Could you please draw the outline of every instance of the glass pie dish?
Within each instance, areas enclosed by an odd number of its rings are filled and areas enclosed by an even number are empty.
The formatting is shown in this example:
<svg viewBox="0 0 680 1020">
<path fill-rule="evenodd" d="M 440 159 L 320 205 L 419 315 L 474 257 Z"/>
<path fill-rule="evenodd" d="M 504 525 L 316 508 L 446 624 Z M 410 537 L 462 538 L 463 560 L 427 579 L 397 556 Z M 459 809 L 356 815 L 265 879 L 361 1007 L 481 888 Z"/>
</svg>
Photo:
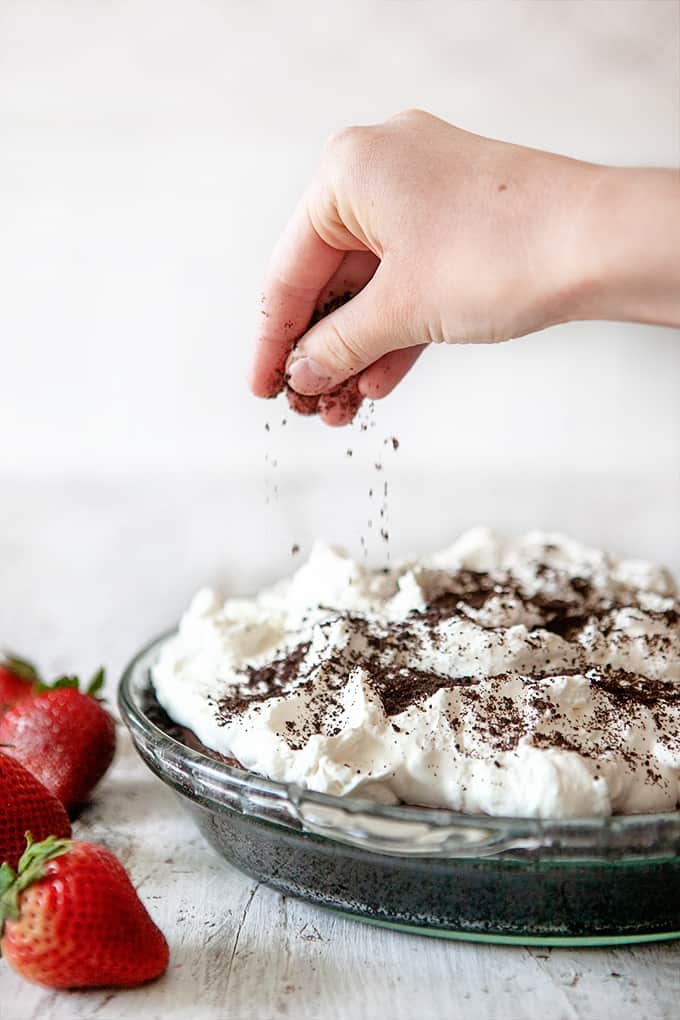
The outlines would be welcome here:
<svg viewBox="0 0 680 1020">
<path fill-rule="evenodd" d="M 191 746 L 177 738 L 179 732 L 154 700 L 149 674 L 167 634 L 141 651 L 124 671 L 119 690 L 119 708 L 141 758 L 160 779 L 176 791 L 208 842 L 231 864 L 276 889 L 368 922 L 434 936 L 478 941 L 554 945 L 606 945 L 680 938 L 680 812 L 561 820 L 493 817 L 406 806 L 386 806 L 354 797 L 336 797 L 277 782 L 232 766 L 193 741 Z"/>
</svg>

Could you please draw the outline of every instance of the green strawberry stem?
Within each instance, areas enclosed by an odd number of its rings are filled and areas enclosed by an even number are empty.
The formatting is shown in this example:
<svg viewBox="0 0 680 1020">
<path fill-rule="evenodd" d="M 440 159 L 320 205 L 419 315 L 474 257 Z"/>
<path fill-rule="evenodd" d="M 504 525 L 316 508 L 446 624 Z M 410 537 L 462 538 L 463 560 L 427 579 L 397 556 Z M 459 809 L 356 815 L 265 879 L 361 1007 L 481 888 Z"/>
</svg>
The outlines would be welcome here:
<svg viewBox="0 0 680 1020">
<path fill-rule="evenodd" d="M 35 692 L 40 694 L 59 689 L 68 688 L 80 690 L 80 682 L 77 675 L 67 674 L 58 677 L 50 683 L 44 681 L 36 667 L 29 661 L 9 653 L 0 653 L 0 666 L 4 667 L 21 679 L 32 685 Z M 91 678 L 84 692 L 97 700 L 101 700 L 97 696 L 104 685 L 105 679 L 105 667 L 100 667 Z"/>
<path fill-rule="evenodd" d="M 45 693 L 54 690 L 68 688 L 78 690 L 80 685 L 79 678 L 75 675 L 62 675 L 50 683 L 43 682 L 38 686 L 38 693 Z"/>
<path fill-rule="evenodd" d="M 18 863 L 16 871 L 5 861 L 0 868 L 0 938 L 6 919 L 15 919 L 19 916 L 18 899 L 23 890 L 43 877 L 45 873 L 44 867 L 46 863 L 68 852 L 73 845 L 73 841 L 68 839 L 59 839 L 52 835 L 37 843 L 33 841 L 30 832 L 26 832 L 27 846 Z"/>
<path fill-rule="evenodd" d="M 53 689 L 68 688 L 79 689 L 80 681 L 76 675 L 62 675 L 50 683 L 45 683 L 37 669 L 31 662 L 10 653 L 0 654 L 0 664 L 18 677 L 33 685 L 40 694 Z M 105 671 L 102 666 L 92 677 L 84 693 L 96 697 L 105 682 Z"/>
<path fill-rule="evenodd" d="M 62 675 L 51 683 L 40 682 L 36 684 L 37 693 L 44 693 L 54 690 L 69 688 L 80 690 L 80 681 L 77 675 Z M 98 700 L 97 696 L 103 685 L 105 680 L 105 670 L 102 666 L 93 676 L 84 691 L 85 694 L 89 695 Z"/>
</svg>

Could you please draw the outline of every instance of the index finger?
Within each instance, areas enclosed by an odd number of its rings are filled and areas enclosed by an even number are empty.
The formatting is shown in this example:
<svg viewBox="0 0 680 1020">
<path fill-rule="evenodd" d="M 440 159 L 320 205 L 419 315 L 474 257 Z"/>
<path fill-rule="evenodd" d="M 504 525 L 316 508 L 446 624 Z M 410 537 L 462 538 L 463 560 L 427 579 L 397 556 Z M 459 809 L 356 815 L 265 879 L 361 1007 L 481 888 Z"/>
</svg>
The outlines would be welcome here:
<svg viewBox="0 0 680 1020">
<path fill-rule="evenodd" d="M 250 379 L 251 390 L 258 397 L 274 397 L 283 387 L 286 360 L 296 340 L 304 333 L 314 310 L 319 294 L 341 264 L 345 252 L 331 246 L 323 240 L 314 228 L 309 215 L 306 200 L 302 200 L 293 214 L 273 252 L 260 302 L 255 350 Z"/>
</svg>

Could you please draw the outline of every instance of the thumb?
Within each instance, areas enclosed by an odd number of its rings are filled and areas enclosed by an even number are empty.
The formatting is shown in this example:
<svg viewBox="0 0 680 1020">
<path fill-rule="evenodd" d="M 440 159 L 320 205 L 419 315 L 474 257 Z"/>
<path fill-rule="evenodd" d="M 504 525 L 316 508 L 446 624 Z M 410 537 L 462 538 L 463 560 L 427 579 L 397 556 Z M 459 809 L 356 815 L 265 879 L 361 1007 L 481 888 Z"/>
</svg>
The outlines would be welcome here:
<svg viewBox="0 0 680 1020">
<path fill-rule="evenodd" d="M 323 318 L 304 334 L 290 355 L 286 368 L 289 385 L 300 394 L 313 395 L 328 392 L 369 366 L 389 351 L 415 344 L 418 340 L 412 337 L 395 297 L 398 291 L 376 275 L 355 297 Z"/>
</svg>

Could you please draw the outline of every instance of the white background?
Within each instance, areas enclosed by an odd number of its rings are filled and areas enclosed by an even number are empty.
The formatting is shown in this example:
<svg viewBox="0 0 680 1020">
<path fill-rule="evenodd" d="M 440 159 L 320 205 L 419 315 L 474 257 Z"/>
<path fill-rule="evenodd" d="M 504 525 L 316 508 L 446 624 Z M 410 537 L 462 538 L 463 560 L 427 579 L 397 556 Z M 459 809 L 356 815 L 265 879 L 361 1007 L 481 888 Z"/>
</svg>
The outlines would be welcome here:
<svg viewBox="0 0 680 1020">
<path fill-rule="evenodd" d="M 377 121 L 407 106 L 422 106 L 473 130 L 594 160 L 631 164 L 680 164 L 680 6 L 673 0 L 593 0 L 385 3 L 38 2 L 3 0 L 0 4 L 0 485 L 7 491 L 17 478 L 174 478 L 173 496 L 194 485 L 193 517 L 220 558 L 267 554 L 276 569 L 288 569 L 290 543 L 322 534 L 358 550 L 361 529 L 372 512 L 366 494 L 382 438 L 396 433 L 402 446 L 389 460 L 393 550 L 424 549 L 479 519 L 514 530 L 535 525 L 566 528 L 592 541 L 680 563 L 680 337 L 677 331 L 632 325 L 575 324 L 502 346 L 430 350 L 404 386 L 377 409 L 377 427 L 370 433 L 334 434 L 314 420 L 292 421 L 283 405 L 255 402 L 245 384 L 259 284 L 272 243 L 307 180 L 325 136 L 343 124 Z M 199 479 L 220 480 L 230 498 L 207 515 Z M 279 502 L 265 509 L 262 487 L 279 483 Z M 279 461 L 275 471 L 263 462 L 267 451 Z"/>
</svg>

